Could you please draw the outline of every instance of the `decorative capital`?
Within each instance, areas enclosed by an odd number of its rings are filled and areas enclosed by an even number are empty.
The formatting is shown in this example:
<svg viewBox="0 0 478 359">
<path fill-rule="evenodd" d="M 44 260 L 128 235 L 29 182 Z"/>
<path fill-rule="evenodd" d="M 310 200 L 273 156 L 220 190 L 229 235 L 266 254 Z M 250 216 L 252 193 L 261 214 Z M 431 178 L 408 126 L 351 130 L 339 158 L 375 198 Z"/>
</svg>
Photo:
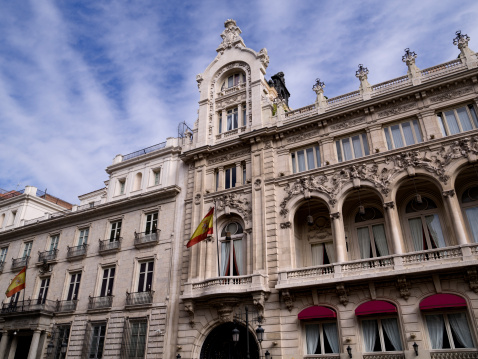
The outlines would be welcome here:
<svg viewBox="0 0 478 359">
<path fill-rule="evenodd" d="M 449 197 L 453 197 L 455 194 L 455 190 L 453 189 L 445 191 L 442 192 L 442 193 L 445 198 Z"/>
<path fill-rule="evenodd" d="M 356 77 L 361 81 L 366 80 L 369 72 L 368 68 L 364 67 L 363 64 L 359 64 L 358 66 L 358 70 L 356 72 Z"/>
<path fill-rule="evenodd" d="M 460 49 L 467 47 L 468 47 L 468 43 L 470 39 L 470 38 L 467 34 L 463 34 L 462 35 L 461 30 L 459 30 L 455 32 L 456 36 L 453 40 L 453 44 L 459 48 Z"/>
<path fill-rule="evenodd" d="M 402 61 L 406 63 L 409 66 L 415 63 L 415 58 L 416 60 L 417 55 L 414 51 L 410 51 L 409 47 L 404 50 L 405 52 L 405 53 L 402 57 Z"/>
<path fill-rule="evenodd" d="M 320 94 L 318 93 L 322 93 L 324 92 L 325 84 L 323 81 L 322 83 L 318 77 L 316 80 L 316 82 L 312 88 L 313 91 L 318 95 Z"/>
</svg>

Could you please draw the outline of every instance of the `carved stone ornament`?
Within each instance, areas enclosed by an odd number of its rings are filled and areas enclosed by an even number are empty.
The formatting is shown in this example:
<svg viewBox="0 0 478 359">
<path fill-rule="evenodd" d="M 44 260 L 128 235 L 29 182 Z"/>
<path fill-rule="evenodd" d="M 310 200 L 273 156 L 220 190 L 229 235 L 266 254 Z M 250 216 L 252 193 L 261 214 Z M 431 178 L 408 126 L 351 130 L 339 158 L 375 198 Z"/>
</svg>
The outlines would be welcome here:
<svg viewBox="0 0 478 359">
<path fill-rule="evenodd" d="M 198 74 L 197 76 L 196 74 L 196 80 L 198 84 L 198 88 L 199 88 L 203 80 L 202 74 Z"/>
<path fill-rule="evenodd" d="M 394 209 L 395 207 L 395 203 L 392 201 L 384 203 L 384 208 L 388 210 L 389 209 Z"/>
<path fill-rule="evenodd" d="M 452 190 L 443 191 L 443 193 L 442 193 L 445 198 L 449 197 L 453 197 L 455 195 L 455 191 L 454 189 L 450 189 Z"/>
<path fill-rule="evenodd" d="M 282 298 L 289 312 L 292 311 L 293 307 L 293 303 L 294 299 L 293 297 L 288 290 L 284 290 L 280 293 L 282 294 Z"/>
<path fill-rule="evenodd" d="M 467 270 L 465 275 L 465 279 L 468 283 L 470 288 L 473 292 L 478 293 L 478 273 L 476 268 L 471 268 Z"/>
<path fill-rule="evenodd" d="M 219 319 L 222 323 L 231 322 L 233 321 L 233 309 L 235 305 L 235 303 L 222 302 L 217 302 L 213 305 L 216 307 L 219 318 Z"/>
<path fill-rule="evenodd" d="M 195 325 L 194 318 L 194 312 L 195 308 L 194 307 L 194 303 L 191 301 L 187 301 L 185 302 L 184 303 L 184 309 L 188 312 L 189 318 L 189 323 L 192 329 Z"/>
<path fill-rule="evenodd" d="M 446 101 L 455 98 L 463 96 L 465 94 L 469 93 L 473 91 L 473 88 L 469 87 L 458 89 L 452 91 L 448 91 L 436 96 L 432 97 L 430 97 L 430 102 L 434 103 Z"/>
<path fill-rule="evenodd" d="M 268 53 L 266 48 L 262 48 L 259 52 L 257 56 L 261 62 L 265 69 L 266 67 L 267 69 L 269 62 L 269 58 Z"/>
<path fill-rule="evenodd" d="M 250 154 L 250 150 L 246 149 L 241 151 L 230 153 L 223 155 L 218 156 L 208 159 L 208 165 L 213 165 L 222 162 L 230 161 L 231 160 Z"/>
<path fill-rule="evenodd" d="M 412 102 L 413 103 L 409 103 L 390 108 L 390 109 L 383 111 L 382 111 L 378 113 L 378 117 L 381 118 L 396 115 L 406 111 L 408 111 L 416 107 L 416 103 Z"/>
<path fill-rule="evenodd" d="M 258 319 L 261 323 L 264 319 L 265 300 L 267 299 L 267 298 L 263 292 L 258 292 L 260 293 L 254 293 L 253 296 L 253 303 L 257 310 L 258 315 Z"/>
<path fill-rule="evenodd" d="M 406 277 L 402 275 L 397 278 L 397 281 L 396 286 L 399 291 L 401 297 L 405 299 L 407 301 L 410 296 L 410 286 L 408 282 L 407 281 Z"/>
<path fill-rule="evenodd" d="M 254 188 L 256 191 L 261 189 L 261 185 L 262 183 L 261 179 L 256 179 L 254 182 Z"/>
<path fill-rule="evenodd" d="M 201 194 L 198 193 L 194 198 L 194 203 L 197 205 L 199 205 L 201 200 Z"/>
<path fill-rule="evenodd" d="M 349 301 L 348 296 L 348 291 L 345 287 L 345 285 L 341 283 L 342 284 L 337 284 L 336 288 L 336 292 L 340 302 L 342 304 L 345 306 L 347 305 Z"/>
<path fill-rule="evenodd" d="M 319 135 L 319 131 L 317 130 L 313 130 L 315 131 L 311 131 L 303 132 L 300 134 L 287 137 L 287 143 L 292 143 L 302 141 Z"/>
<path fill-rule="evenodd" d="M 291 222 L 289 221 L 287 222 L 281 223 L 280 226 L 282 229 L 291 228 Z"/>
<path fill-rule="evenodd" d="M 330 130 L 340 130 L 349 128 L 362 123 L 365 121 L 365 118 L 361 117 L 363 118 L 359 118 L 346 121 L 330 126 Z"/>
<path fill-rule="evenodd" d="M 236 24 L 235 20 L 229 19 L 224 22 L 225 29 L 221 34 L 222 42 L 219 46 L 216 51 L 218 52 L 222 52 L 227 49 L 234 47 L 238 47 L 240 46 L 245 47 L 243 40 L 240 35 L 242 32 Z"/>
<path fill-rule="evenodd" d="M 230 208 L 234 208 L 239 212 L 246 223 L 250 221 L 252 211 L 251 204 L 248 200 L 244 198 L 240 198 L 238 194 L 233 193 L 231 194 L 226 194 L 216 199 L 217 203 L 217 210 L 223 210 L 227 213 Z"/>
</svg>

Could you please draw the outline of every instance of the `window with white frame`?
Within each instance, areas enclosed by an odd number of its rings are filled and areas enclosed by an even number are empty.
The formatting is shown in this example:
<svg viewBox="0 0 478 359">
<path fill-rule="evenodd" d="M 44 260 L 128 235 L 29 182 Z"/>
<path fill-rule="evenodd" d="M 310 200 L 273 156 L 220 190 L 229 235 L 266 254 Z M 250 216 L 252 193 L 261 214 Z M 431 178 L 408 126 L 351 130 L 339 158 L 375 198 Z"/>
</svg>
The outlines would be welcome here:
<svg viewBox="0 0 478 359">
<path fill-rule="evenodd" d="M 112 296 L 115 274 L 115 267 L 110 267 L 108 268 L 103 268 L 103 275 L 101 283 L 100 293 L 100 297 Z"/>
<path fill-rule="evenodd" d="M 161 170 L 160 168 L 153 170 L 153 185 L 156 186 L 160 184 L 160 180 Z"/>
<path fill-rule="evenodd" d="M 86 245 L 88 241 L 89 232 L 89 228 L 79 229 L 78 242 L 78 246 Z"/>
<path fill-rule="evenodd" d="M 246 82 L 246 78 L 244 73 L 237 73 L 227 77 L 221 86 L 221 91 L 228 88 L 231 88 L 240 84 L 240 83 L 244 83 Z"/>
<path fill-rule="evenodd" d="M 401 336 L 397 318 L 395 317 L 389 318 L 385 317 L 383 318 L 365 319 L 361 321 L 365 352 L 378 352 L 399 351 L 403 351 Z"/>
<path fill-rule="evenodd" d="M 154 261 L 150 260 L 152 261 L 140 262 L 139 265 L 139 272 L 137 288 L 137 292 L 148 292 L 152 290 L 152 285 L 154 265 Z"/>
<path fill-rule="evenodd" d="M 245 127 L 247 123 L 247 117 L 246 106 L 247 105 L 243 104 L 242 111 L 242 126 L 244 126 Z"/>
<path fill-rule="evenodd" d="M 143 318 L 136 318 L 132 319 L 126 319 L 123 331 L 122 352 L 122 358 L 135 359 L 140 359 L 144 358 L 145 353 L 146 341 L 146 336 L 148 324 L 147 319 Z"/>
<path fill-rule="evenodd" d="M 422 136 L 420 131 L 419 126 L 418 120 L 410 120 L 384 127 L 384 131 L 387 143 L 388 149 L 390 150 L 407 146 L 422 142 Z"/>
<path fill-rule="evenodd" d="M 0 263 L 4 263 L 5 262 L 8 250 L 8 247 L 2 247 L 0 250 Z"/>
<path fill-rule="evenodd" d="M 38 295 L 37 304 L 44 304 L 46 300 L 48 292 L 50 281 L 50 277 L 45 278 L 41 279 L 39 291 Z"/>
<path fill-rule="evenodd" d="M 116 191 L 116 195 L 120 195 L 125 194 L 125 190 L 126 180 L 125 178 L 121 179 L 118 179 L 117 184 Z"/>
<path fill-rule="evenodd" d="M 363 213 L 357 213 L 355 217 L 355 225 L 357 237 L 357 242 L 360 254 L 360 258 L 364 259 L 389 255 L 389 248 L 386 235 L 384 217 L 381 211 L 373 207 L 363 207 Z"/>
<path fill-rule="evenodd" d="M 25 258 L 30 257 L 31 252 L 33 243 L 33 241 L 28 241 L 30 242 L 25 242 L 24 245 L 23 251 L 22 258 Z"/>
<path fill-rule="evenodd" d="M 426 323 L 428 331 L 430 343 L 432 349 L 450 349 L 473 348 L 474 344 L 466 314 L 463 312 L 458 312 L 454 313 L 450 312 L 448 313 L 443 313 L 429 314 L 425 315 Z"/>
<path fill-rule="evenodd" d="M 235 221 L 229 223 L 222 228 L 220 239 L 221 247 L 220 259 L 221 257 L 220 276 L 233 276 L 244 275 L 246 274 L 245 267 L 245 244 L 243 228 L 239 222 Z"/>
<path fill-rule="evenodd" d="M 12 212 L 11 210 L 8 221 L 7 226 L 13 225 L 14 224 L 17 213 L 17 210 L 13 210 Z"/>
<path fill-rule="evenodd" d="M 361 133 L 352 136 L 336 140 L 336 146 L 338 161 L 342 162 L 369 155 L 369 149 L 367 137 L 366 133 Z"/>
<path fill-rule="evenodd" d="M 233 166 L 224 169 L 224 189 L 227 189 L 236 187 L 237 175 L 237 170 L 235 166 Z M 216 170 L 216 190 L 220 189 L 219 188 L 219 181 L 220 171 Z M 245 173 L 245 165 L 242 170 L 243 172 L 243 176 Z M 243 182 L 245 177 L 244 175 L 243 180 Z"/>
<path fill-rule="evenodd" d="M 68 301 L 74 300 L 78 299 L 79 288 L 81 280 L 81 272 L 76 272 L 78 273 L 72 273 L 70 276 L 70 282 L 68 287 L 67 298 Z"/>
<path fill-rule="evenodd" d="M 462 208 L 464 212 L 467 222 L 468 229 L 475 243 L 478 243 L 478 186 L 474 186 L 466 189 L 463 193 L 461 198 Z"/>
<path fill-rule="evenodd" d="M 308 355 L 315 354 L 332 354 L 339 353 L 339 344 L 337 326 L 337 322 L 330 322 L 324 321 L 324 322 L 305 324 L 306 344 L 306 350 Z"/>
<path fill-rule="evenodd" d="M 227 126 L 226 130 L 228 131 L 239 128 L 238 127 L 238 109 L 237 107 L 232 109 L 227 110 Z"/>
<path fill-rule="evenodd" d="M 86 336 L 85 341 L 85 345 L 88 345 L 87 352 L 87 358 L 92 359 L 98 359 L 103 358 L 103 353 L 105 341 L 106 331 L 106 323 L 90 323 Z"/>
<path fill-rule="evenodd" d="M 158 220 L 158 214 L 159 213 L 156 212 L 152 213 L 146 214 L 145 228 L 145 234 L 147 235 L 151 233 L 155 233 L 157 232 Z"/>
<path fill-rule="evenodd" d="M 49 251 L 52 252 L 56 250 L 58 246 L 59 240 L 59 234 L 55 234 L 50 236 L 50 244 Z"/>
<path fill-rule="evenodd" d="M 427 250 L 446 247 L 446 244 L 439 216 L 438 207 L 434 201 L 427 197 L 420 197 L 420 201 L 415 198 L 409 201 L 405 209 L 405 218 L 408 222 L 408 228 L 412 241 L 413 249 L 416 251 Z"/>
<path fill-rule="evenodd" d="M 121 232 L 122 220 L 118 220 L 110 223 L 110 231 L 109 240 L 110 242 L 119 241 L 121 234 Z"/>
<path fill-rule="evenodd" d="M 478 128 L 478 121 L 475 108 L 472 104 L 463 106 L 437 113 L 438 120 L 443 136 L 447 136 L 452 135 L 463 132 L 472 130 Z"/>
<path fill-rule="evenodd" d="M 294 174 L 295 173 L 310 170 L 321 167 L 321 160 L 320 149 L 318 145 L 304 149 L 296 150 L 291 153 L 292 169 Z"/>
</svg>

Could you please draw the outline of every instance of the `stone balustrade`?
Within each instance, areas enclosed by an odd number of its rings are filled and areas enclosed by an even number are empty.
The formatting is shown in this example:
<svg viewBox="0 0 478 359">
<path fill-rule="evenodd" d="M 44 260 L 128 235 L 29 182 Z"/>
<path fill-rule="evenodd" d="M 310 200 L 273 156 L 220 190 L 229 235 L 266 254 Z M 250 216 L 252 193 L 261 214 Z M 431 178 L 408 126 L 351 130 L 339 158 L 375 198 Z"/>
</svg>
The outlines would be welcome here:
<svg viewBox="0 0 478 359">
<path fill-rule="evenodd" d="M 459 350 L 461 351 L 451 351 L 431 352 L 430 355 L 431 359 L 478 359 L 478 353 L 476 350 L 472 351 L 467 351 L 463 350 L 463 351 Z"/>
</svg>

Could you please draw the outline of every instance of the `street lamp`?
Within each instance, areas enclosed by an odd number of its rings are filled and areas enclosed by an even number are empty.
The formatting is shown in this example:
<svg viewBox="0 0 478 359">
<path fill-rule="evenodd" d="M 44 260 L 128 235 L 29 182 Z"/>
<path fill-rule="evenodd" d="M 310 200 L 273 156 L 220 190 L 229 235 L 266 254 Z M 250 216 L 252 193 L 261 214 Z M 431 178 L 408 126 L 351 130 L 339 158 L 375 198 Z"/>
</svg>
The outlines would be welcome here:
<svg viewBox="0 0 478 359">
<path fill-rule="evenodd" d="M 352 359 L 352 349 L 349 345 L 346 349 L 350 359 L 351 357 Z"/>
<path fill-rule="evenodd" d="M 267 349 L 265 353 L 264 356 L 265 354 L 265 359 L 271 359 L 271 355 Z"/>
<path fill-rule="evenodd" d="M 232 331 L 232 338 L 234 343 L 240 342 L 239 341 L 239 335 L 240 333 L 238 329 L 236 328 L 235 327 Z"/>
<path fill-rule="evenodd" d="M 262 343 L 263 340 L 264 330 L 261 326 L 260 323 L 258 327 L 256 330 L 256 335 L 259 342 L 260 343 Z"/>
<path fill-rule="evenodd" d="M 178 353 L 176 357 L 177 359 L 181 359 L 181 357 L 179 353 Z"/>
<path fill-rule="evenodd" d="M 415 352 L 416 356 L 418 356 L 418 344 L 415 342 L 414 341 L 413 348 Z"/>
<path fill-rule="evenodd" d="M 48 355 L 52 354 L 54 347 L 53 341 L 52 340 L 48 343 L 47 348 L 47 353 Z"/>
</svg>

